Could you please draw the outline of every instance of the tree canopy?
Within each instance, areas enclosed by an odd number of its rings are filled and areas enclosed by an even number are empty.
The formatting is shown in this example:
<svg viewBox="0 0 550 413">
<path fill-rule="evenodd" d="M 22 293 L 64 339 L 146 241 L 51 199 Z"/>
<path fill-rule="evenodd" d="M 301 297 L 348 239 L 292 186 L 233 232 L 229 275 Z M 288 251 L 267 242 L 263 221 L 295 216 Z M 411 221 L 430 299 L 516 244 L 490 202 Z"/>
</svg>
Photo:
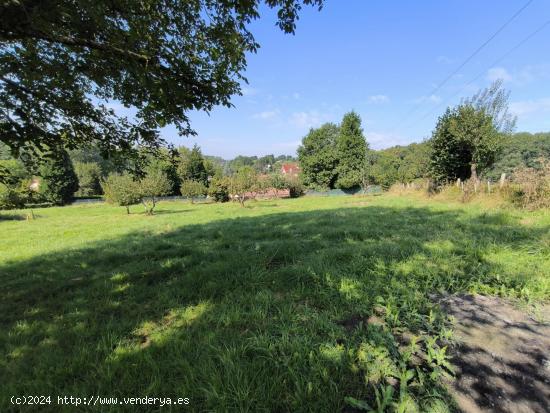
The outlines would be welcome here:
<svg viewBox="0 0 550 413">
<path fill-rule="evenodd" d="M 69 149 L 95 141 L 104 152 L 132 154 L 136 144 L 156 149 L 162 142 L 157 128 L 173 123 L 182 135 L 193 134 L 187 113 L 190 109 L 210 111 L 216 105 L 231 106 L 231 95 L 240 94 L 241 84 L 245 82 L 246 54 L 256 52 L 259 46 L 249 28 L 250 23 L 258 18 L 261 3 L 277 11 L 277 24 L 285 33 L 293 33 L 300 10 L 305 4 L 321 8 L 323 0 L 191 0 L 183 1 L 149 0 L 134 2 L 115 0 L 85 0 L 76 2 L 67 0 L 21 1 L 2 2 L 0 9 L 0 140 L 8 145 L 16 154 L 27 151 L 43 151 L 61 144 Z M 136 108 L 136 114 L 129 119 L 113 109 L 113 105 Z"/>
<path fill-rule="evenodd" d="M 343 119 L 340 128 L 340 132 L 337 141 L 337 155 L 338 161 L 336 186 L 343 189 L 349 189 L 358 186 L 361 182 L 361 174 L 366 157 L 368 145 L 363 134 L 363 130 L 361 126 L 361 117 L 353 111 L 346 114 Z"/>
<path fill-rule="evenodd" d="M 302 143 L 298 149 L 298 157 L 302 171 L 303 180 L 305 185 L 315 188 L 333 188 L 336 181 L 336 168 L 338 164 L 336 149 L 336 144 L 339 134 L 339 127 L 332 123 L 327 123 L 316 129 L 311 129 L 307 135 L 303 138 Z"/>
</svg>

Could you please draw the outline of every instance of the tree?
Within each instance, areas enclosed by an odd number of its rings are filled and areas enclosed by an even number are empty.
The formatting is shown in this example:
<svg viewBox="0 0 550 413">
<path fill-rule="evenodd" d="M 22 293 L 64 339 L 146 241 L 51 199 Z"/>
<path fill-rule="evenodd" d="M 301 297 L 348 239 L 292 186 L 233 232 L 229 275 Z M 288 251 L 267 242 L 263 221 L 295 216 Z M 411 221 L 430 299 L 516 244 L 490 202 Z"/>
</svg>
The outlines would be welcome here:
<svg viewBox="0 0 550 413">
<path fill-rule="evenodd" d="M 145 177 L 140 180 L 138 184 L 141 201 L 145 208 L 145 213 L 148 215 L 153 215 L 157 202 L 158 197 L 167 195 L 171 189 L 171 184 L 165 173 L 157 169 L 154 169 L 149 171 Z"/>
<path fill-rule="evenodd" d="M 102 183 L 102 188 L 106 202 L 125 207 L 128 215 L 130 211 L 129 207 L 138 203 L 141 201 L 141 193 L 139 185 L 130 174 L 110 174 Z"/>
<path fill-rule="evenodd" d="M 499 132 L 505 135 L 509 135 L 514 131 L 517 119 L 509 110 L 509 103 L 510 91 L 503 89 L 503 79 L 498 79 L 488 87 L 481 90 L 471 97 L 463 100 L 462 105 L 471 106 L 477 110 L 483 110 L 487 115 L 491 116 L 493 125 Z"/>
<path fill-rule="evenodd" d="M 365 190 L 369 183 L 370 184 L 380 185 L 382 188 L 387 189 L 398 180 L 398 172 L 399 162 L 398 158 L 387 151 L 369 151 L 366 161 L 366 165 L 363 178 L 364 183 L 363 184 Z"/>
<path fill-rule="evenodd" d="M 258 178 L 256 171 L 251 166 L 246 166 L 241 168 L 238 172 L 231 176 L 230 181 L 230 192 L 237 197 L 237 199 L 243 208 L 247 197 L 247 194 L 256 190 L 257 186 Z"/>
<path fill-rule="evenodd" d="M 229 189 L 231 185 L 230 178 L 217 175 L 213 177 L 208 188 L 208 194 L 213 198 L 215 202 L 225 202 L 229 201 Z"/>
<path fill-rule="evenodd" d="M 306 186 L 313 188 L 333 188 L 336 181 L 336 169 L 338 162 L 336 148 L 336 144 L 339 133 L 339 128 L 335 125 L 331 123 L 326 123 L 319 128 L 310 130 L 308 134 L 302 139 L 302 143 L 298 149 L 298 158 L 302 171 L 303 181 Z"/>
<path fill-rule="evenodd" d="M 195 181 L 191 180 L 187 180 L 182 183 L 180 191 L 182 195 L 190 199 L 190 203 L 194 203 L 194 198 L 205 195 L 207 193 L 207 189 L 202 182 Z"/>
<path fill-rule="evenodd" d="M 344 189 L 349 189 L 361 185 L 361 172 L 364 164 L 368 146 L 363 135 L 363 131 L 361 127 L 361 117 L 353 111 L 344 115 L 339 131 L 338 139 L 336 143 L 337 151 L 338 165 L 336 169 L 337 173 L 336 187 Z"/>
<path fill-rule="evenodd" d="M 178 172 L 178 168 L 180 160 L 180 155 L 178 150 L 171 148 L 161 148 L 159 152 L 154 155 L 156 156 L 149 155 L 149 160 L 145 170 L 146 175 L 154 171 L 159 172 L 164 174 L 168 180 L 170 185 L 169 195 L 177 195 L 179 192 L 179 188 L 181 184 L 181 180 Z"/>
<path fill-rule="evenodd" d="M 74 169 L 79 183 L 79 187 L 76 193 L 77 196 L 86 197 L 88 196 L 101 195 L 101 169 L 99 164 L 94 162 L 74 162 Z"/>
<path fill-rule="evenodd" d="M 550 159 L 550 133 L 540 133 L 534 134 L 523 132 L 503 137 L 502 147 L 497 160 L 484 175 L 497 181 L 503 172 L 510 176 L 517 168 L 533 168 L 537 169 L 542 166 L 538 160 L 542 158 Z"/>
<path fill-rule="evenodd" d="M 180 161 L 177 168 L 177 172 L 179 177 L 182 182 L 191 180 L 192 181 L 201 182 L 204 186 L 208 186 L 208 174 L 206 162 L 199 147 L 196 144 L 191 151 L 184 149 L 181 153 Z"/>
<path fill-rule="evenodd" d="M 42 178 L 42 182 L 40 186 L 40 192 L 42 197 L 47 201 L 57 205 L 65 205 L 71 201 L 79 186 L 78 178 L 74 170 L 73 165 L 66 150 L 62 148 L 54 148 L 51 152 L 52 155 L 48 157 L 46 161 L 41 166 L 39 170 L 39 174 Z"/>
<path fill-rule="evenodd" d="M 459 178 L 463 180 L 470 178 L 477 180 L 477 174 L 487 168 L 493 163 L 500 146 L 501 136 L 493 124 L 493 118 L 482 109 L 478 109 L 468 104 L 463 104 L 453 109 L 448 109 L 439 119 L 430 141 L 431 149 L 430 169 L 432 176 L 437 182 L 452 181 Z"/>
<path fill-rule="evenodd" d="M 73 149 L 87 143 L 97 143 L 104 152 L 136 155 L 136 144 L 157 149 L 162 140 L 157 129 L 168 124 L 174 124 L 181 135 L 193 134 L 187 113 L 191 110 L 211 111 L 216 105 L 231 106 L 230 96 L 241 93 L 247 54 L 256 52 L 259 46 L 248 27 L 258 17 L 260 2 L 277 11 L 278 25 L 285 33 L 293 33 L 302 5 L 322 6 L 322 0 L 199 0 L 176 1 L 150 0 L 143 2 L 45 0 L 3 2 L 0 14 L 0 139 L 14 151 L 37 150 L 60 145 Z M 136 108 L 136 115 L 130 119 L 119 115 L 110 106 L 110 102 Z"/>
</svg>

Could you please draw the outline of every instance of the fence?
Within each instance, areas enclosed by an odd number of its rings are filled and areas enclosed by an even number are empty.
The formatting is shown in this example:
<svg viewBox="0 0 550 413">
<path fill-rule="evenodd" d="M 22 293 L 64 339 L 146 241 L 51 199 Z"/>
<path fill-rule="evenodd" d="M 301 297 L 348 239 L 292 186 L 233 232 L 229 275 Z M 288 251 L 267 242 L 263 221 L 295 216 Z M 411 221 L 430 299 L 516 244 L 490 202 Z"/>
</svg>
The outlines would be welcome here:
<svg viewBox="0 0 550 413">
<path fill-rule="evenodd" d="M 383 192 L 381 186 L 372 185 L 364 189 L 360 188 L 348 189 L 345 190 L 341 189 L 333 189 L 326 191 L 307 190 L 305 194 L 307 196 L 328 196 L 361 195 L 371 195 L 380 194 Z"/>
</svg>

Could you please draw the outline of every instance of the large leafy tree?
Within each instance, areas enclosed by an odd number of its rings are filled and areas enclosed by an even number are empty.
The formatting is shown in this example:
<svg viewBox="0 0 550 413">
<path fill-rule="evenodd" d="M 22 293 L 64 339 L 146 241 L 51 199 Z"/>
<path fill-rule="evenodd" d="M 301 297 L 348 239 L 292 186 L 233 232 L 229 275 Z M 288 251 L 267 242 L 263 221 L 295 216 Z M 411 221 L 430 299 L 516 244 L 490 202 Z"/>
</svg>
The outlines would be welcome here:
<svg viewBox="0 0 550 413">
<path fill-rule="evenodd" d="M 338 162 L 336 144 L 339 134 L 339 127 L 332 123 L 326 123 L 319 128 L 310 130 L 308 134 L 303 138 L 302 143 L 298 149 L 298 157 L 302 173 L 303 182 L 307 186 L 314 188 L 333 188 L 336 181 L 336 169 Z"/>
<path fill-rule="evenodd" d="M 492 117 L 483 110 L 477 109 L 470 105 L 461 105 L 453 109 L 448 109 L 439 119 L 431 140 L 431 154 L 430 167 L 432 175 L 436 181 L 440 182 L 459 179 L 463 180 L 471 177 L 477 180 L 477 174 L 490 166 L 493 162 L 500 146 L 501 136 L 492 123 Z"/>
<path fill-rule="evenodd" d="M 305 5 L 322 6 L 322 0 L 146 0 L 138 2 L 118 0 L 19 0 L 2 2 L 0 9 L 0 140 L 8 145 L 15 153 L 44 150 L 62 145 L 69 150 L 92 141 L 106 152 L 138 155 L 134 150 L 137 144 L 155 148 L 162 144 L 157 128 L 173 123 L 182 135 L 193 134 L 187 114 L 189 110 L 210 110 L 216 105 L 230 106 L 230 96 L 240 93 L 247 53 L 256 52 L 259 46 L 248 27 L 258 17 L 261 3 L 277 10 L 277 24 L 285 33 L 293 33 L 300 9 Z M 122 117 L 107 102 L 135 108 L 135 116 Z"/>
<path fill-rule="evenodd" d="M 470 98 L 464 100 L 454 108 L 448 108 L 438 121 L 430 142 L 431 148 L 430 171 L 435 180 L 440 182 L 450 180 L 471 178 L 477 181 L 479 173 L 488 169 L 494 162 L 502 146 L 503 137 L 510 134 L 514 129 L 516 120 L 508 111 L 509 92 L 502 88 L 502 81 L 496 81 L 490 86 L 482 90 Z"/>
<path fill-rule="evenodd" d="M 368 148 L 361 125 L 361 117 L 353 111 L 344 115 L 339 131 L 340 131 L 337 141 L 337 153 L 338 161 L 336 186 L 343 189 L 348 189 L 359 186 L 362 181 L 362 172 L 365 161 Z"/>
</svg>

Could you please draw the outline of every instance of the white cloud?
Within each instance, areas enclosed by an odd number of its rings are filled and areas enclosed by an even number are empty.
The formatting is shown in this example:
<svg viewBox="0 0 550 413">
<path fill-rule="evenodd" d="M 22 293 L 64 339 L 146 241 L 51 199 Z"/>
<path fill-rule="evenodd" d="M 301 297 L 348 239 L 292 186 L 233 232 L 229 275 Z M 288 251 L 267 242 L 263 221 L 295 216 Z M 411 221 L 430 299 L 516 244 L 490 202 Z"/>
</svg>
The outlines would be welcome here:
<svg viewBox="0 0 550 413">
<path fill-rule="evenodd" d="M 541 99 L 521 101 L 511 102 L 510 105 L 510 111 L 518 116 L 523 116 L 535 114 L 544 113 L 550 112 L 550 98 L 541 98 Z"/>
<path fill-rule="evenodd" d="M 489 68 L 487 75 L 487 79 L 492 82 L 501 79 L 505 82 L 508 82 L 513 80 L 513 78 L 511 74 L 504 68 L 500 67 L 495 67 L 490 69 Z"/>
<path fill-rule="evenodd" d="M 274 118 L 278 116 L 280 112 L 277 108 L 276 110 L 266 111 L 260 112 L 253 115 L 252 117 L 255 119 L 269 120 Z"/>
<path fill-rule="evenodd" d="M 297 100 L 300 99 L 301 96 L 300 95 L 298 92 L 294 92 L 292 96 L 293 96 L 293 98 Z"/>
<path fill-rule="evenodd" d="M 531 65 L 525 66 L 518 70 L 510 71 L 502 67 L 495 67 L 488 70 L 487 75 L 487 79 L 490 81 L 494 81 L 498 79 L 502 79 L 506 82 L 510 82 L 516 85 L 525 85 L 537 81 L 548 79 L 550 79 L 550 64 L 541 64 L 537 65 Z"/>
<path fill-rule="evenodd" d="M 317 127 L 326 122 L 330 120 L 331 116 L 327 113 L 321 113 L 315 110 L 311 110 L 306 112 L 295 112 L 291 115 L 290 119 L 290 123 L 299 128 L 308 129 L 313 127 Z"/>
<path fill-rule="evenodd" d="M 374 104 L 385 103 L 389 102 L 389 97 L 385 95 L 380 94 L 378 95 L 372 95 L 368 97 L 368 102 Z"/>
<path fill-rule="evenodd" d="M 427 96 L 422 96 L 414 100 L 413 99 L 413 103 L 422 103 L 426 102 L 435 103 L 440 103 L 442 100 L 440 96 L 432 94 L 433 95 Z"/>
<path fill-rule="evenodd" d="M 405 145 L 410 143 L 412 139 L 409 139 L 394 133 L 378 132 L 371 131 L 365 133 L 366 139 L 372 149 L 381 149 L 386 148 L 397 145 Z"/>
</svg>

